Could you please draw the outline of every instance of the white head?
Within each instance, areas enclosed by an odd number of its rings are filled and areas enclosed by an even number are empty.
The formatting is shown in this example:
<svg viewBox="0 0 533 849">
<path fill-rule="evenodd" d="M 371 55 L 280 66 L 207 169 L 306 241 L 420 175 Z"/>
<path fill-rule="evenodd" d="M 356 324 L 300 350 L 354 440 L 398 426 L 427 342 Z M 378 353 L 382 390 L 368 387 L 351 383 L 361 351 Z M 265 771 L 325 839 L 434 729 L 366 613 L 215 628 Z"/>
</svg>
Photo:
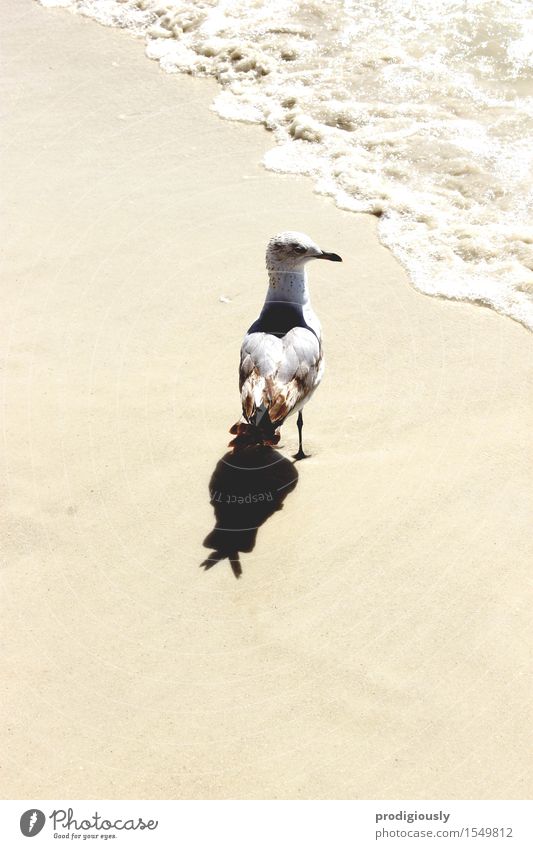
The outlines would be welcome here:
<svg viewBox="0 0 533 849">
<path fill-rule="evenodd" d="M 323 259 L 340 262 L 343 260 L 336 254 L 324 251 L 305 234 L 293 231 L 285 231 L 269 239 L 266 254 L 266 266 L 269 271 L 282 272 L 303 272 L 307 262 L 313 259 Z"/>
</svg>

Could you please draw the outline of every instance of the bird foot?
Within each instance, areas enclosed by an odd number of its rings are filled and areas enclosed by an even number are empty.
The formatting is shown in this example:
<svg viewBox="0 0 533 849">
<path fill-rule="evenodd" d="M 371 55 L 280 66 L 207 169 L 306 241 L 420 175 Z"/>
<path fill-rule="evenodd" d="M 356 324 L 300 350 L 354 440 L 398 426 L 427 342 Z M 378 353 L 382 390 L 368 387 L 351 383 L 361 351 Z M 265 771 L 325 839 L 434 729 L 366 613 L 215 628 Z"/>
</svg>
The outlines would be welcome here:
<svg viewBox="0 0 533 849">
<path fill-rule="evenodd" d="M 298 451 L 293 457 L 296 461 L 301 460 L 309 457 L 312 455 L 305 454 L 303 450 L 304 449 L 299 449 Z"/>
</svg>

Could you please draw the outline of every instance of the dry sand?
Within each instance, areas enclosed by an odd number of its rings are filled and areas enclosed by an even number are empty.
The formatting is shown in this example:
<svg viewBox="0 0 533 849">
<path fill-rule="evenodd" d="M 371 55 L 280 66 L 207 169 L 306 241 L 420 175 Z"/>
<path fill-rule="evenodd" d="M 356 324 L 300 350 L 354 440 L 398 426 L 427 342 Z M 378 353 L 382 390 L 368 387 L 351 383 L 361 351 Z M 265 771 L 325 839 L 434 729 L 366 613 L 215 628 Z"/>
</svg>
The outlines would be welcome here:
<svg viewBox="0 0 533 849">
<path fill-rule="evenodd" d="M 531 336 L 522 327 L 485 309 L 430 299 L 413 291 L 397 262 L 377 241 L 375 219 L 341 212 L 302 179 L 269 175 L 259 164 L 271 138 L 259 127 L 224 122 L 209 110 L 216 83 L 166 75 L 144 57 L 142 42 L 60 10 L 46 10 L 27 0 L 3 3 L 2 109 L 4 117 L 3 373 L 6 501 L 3 540 L 2 794 L 9 798 L 523 798 L 532 792 L 527 742 L 532 720 L 527 669 L 531 631 L 526 565 L 530 554 Z M 227 560 L 205 572 L 203 540 L 215 524 L 208 486 L 239 410 L 236 370 L 241 336 L 258 312 L 265 291 L 264 246 L 270 234 L 285 228 L 304 230 L 345 263 L 310 267 L 313 301 L 325 331 L 327 373 L 306 413 L 306 444 L 313 457 L 298 465 L 298 484 L 259 529 L 254 548 L 241 556 L 243 575 L 237 582 Z M 290 461 L 298 439 L 293 421 L 284 428 L 282 454 Z"/>
</svg>

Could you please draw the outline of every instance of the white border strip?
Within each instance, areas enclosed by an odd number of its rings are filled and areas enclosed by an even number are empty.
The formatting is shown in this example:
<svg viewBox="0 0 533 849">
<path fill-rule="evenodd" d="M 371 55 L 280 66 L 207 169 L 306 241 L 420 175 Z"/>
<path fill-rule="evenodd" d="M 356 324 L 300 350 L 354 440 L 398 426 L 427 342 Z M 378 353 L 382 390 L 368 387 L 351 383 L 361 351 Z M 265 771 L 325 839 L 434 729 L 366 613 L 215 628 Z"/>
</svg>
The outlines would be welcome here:
<svg viewBox="0 0 533 849">
<path fill-rule="evenodd" d="M 128 847 L 185 847 L 189 849 L 332 849 L 366 849 L 371 846 L 421 848 L 436 847 L 506 847 L 510 849 L 531 849 L 533 845 L 533 804 L 525 801 L 249 801 L 16 800 L 0 802 L 0 845 L 7 847 L 41 847 L 69 845 Z M 26 811 L 25 828 L 33 818 L 33 829 L 44 822 L 38 834 L 26 836 L 21 832 L 20 821 Z"/>
</svg>

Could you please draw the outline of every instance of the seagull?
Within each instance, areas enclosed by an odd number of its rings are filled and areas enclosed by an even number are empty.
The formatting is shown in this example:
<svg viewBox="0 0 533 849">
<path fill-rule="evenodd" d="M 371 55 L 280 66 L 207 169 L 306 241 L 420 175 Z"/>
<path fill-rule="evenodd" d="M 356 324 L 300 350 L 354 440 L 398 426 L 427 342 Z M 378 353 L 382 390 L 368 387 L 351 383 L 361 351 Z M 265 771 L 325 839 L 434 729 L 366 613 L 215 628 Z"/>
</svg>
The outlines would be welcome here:
<svg viewBox="0 0 533 849">
<path fill-rule="evenodd" d="M 307 279 L 306 266 L 310 260 L 319 259 L 341 262 L 341 257 L 334 253 L 324 251 L 305 234 L 286 230 L 270 239 L 266 253 L 266 263 L 269 279 L 268 291 L 261 313 L 245 335 L 240 351 L 239 383 L 242 405 L 242 419 L 229 430 L 235 437 L 230 444 L 234 451 L 253 445 L 276 445 L 280 438 L 279 429 L 289 416 L 298 414 L 299 449 L 293 459 L 300 460 L 305 458 L 302 441 L 303 421 L 302 408 L 310 399 L 322 379 L 324 366 L 320 323 L 311 306 Z"/>
</svg>

